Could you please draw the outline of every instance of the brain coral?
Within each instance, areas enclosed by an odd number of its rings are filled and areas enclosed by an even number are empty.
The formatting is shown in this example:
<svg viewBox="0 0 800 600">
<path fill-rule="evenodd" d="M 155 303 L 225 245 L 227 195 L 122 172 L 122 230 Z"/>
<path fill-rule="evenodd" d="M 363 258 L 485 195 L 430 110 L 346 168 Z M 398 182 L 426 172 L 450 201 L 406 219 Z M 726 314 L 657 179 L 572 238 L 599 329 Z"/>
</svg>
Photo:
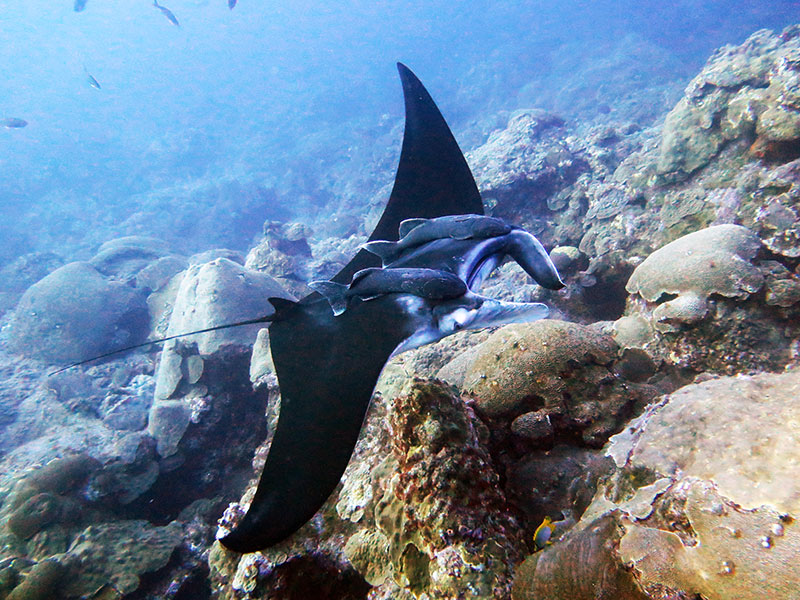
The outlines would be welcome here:
<svg viewBox="0 0 800 600">
<path fill-rule="evenodd" d="M 706 315 L 708 297 L 715 294 L 731 298 L 744 298 L 762 288 L 764 279 L 760 270 L 751 261 L 761 247 L 761 240 L 745 227 L 727 224 L 707 228 L 684 236 L 670 243 L 651 254 L 635 269 L 626 286 L 627 292 L 638 295 L 650 302 L 658 302 L 666 296 L 678 296 L 659 305 L 653 313 L 656 328 L 662 331 L 674 330 L 673 323 L 695 323 Z"/>
</svg>

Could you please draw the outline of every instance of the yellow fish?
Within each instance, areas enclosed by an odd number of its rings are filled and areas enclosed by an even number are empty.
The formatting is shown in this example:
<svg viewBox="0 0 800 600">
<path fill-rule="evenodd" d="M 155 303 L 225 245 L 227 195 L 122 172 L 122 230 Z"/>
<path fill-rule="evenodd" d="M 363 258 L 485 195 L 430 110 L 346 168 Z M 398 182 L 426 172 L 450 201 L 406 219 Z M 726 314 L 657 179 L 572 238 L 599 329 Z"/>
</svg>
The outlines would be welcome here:
<svg viewBox="0 0 800 600">
<path fill-rule="evenodd" d="M 545 516 L 541 524 L 536 529 L 534 533 L 533 539 L 536 551 L 542 550 L 547 545 L 551 543 L 550 538 L 553 532 L 552 520 L 549 516 Z"/>
</svg>

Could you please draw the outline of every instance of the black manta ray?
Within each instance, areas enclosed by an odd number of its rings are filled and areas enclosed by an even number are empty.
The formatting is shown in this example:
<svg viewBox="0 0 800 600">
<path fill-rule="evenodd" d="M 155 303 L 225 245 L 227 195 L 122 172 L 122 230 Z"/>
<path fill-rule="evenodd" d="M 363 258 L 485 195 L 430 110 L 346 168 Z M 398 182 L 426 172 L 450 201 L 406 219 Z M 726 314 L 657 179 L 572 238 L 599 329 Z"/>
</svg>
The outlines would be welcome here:
<svg viewBox="0 0 800 600">
<path fill-rule="evenodd" d="M 219 540 L 229 549 L 243 553 L 260 550 L 284 540 L 311 519 L 335 489 L 349 461 L 382 368 L 392 355 L 439 340 L 462 329 L 476 329 L 543 318 L 549 313 L 544 304 L 506 302 L 482 296 L 474 291 L 508 255 L 542 286 L 555 290 L 563 286 L 555 267 L 537 238 L 522 229 L 483 214 L 482 200 L 470 170 L 446 122 L 423 85 L 407 67 L 398 63 L 405 101 L 406 123 L 400 160 L 389 201 L 368 242 L 331 281 L 310 283 L 316 291 L 297 302 L 270 297 L 275 312 L 269 316 L 163 338 L 157 342 L 240 325 L 269 322 L 270 349 L 282 397 L 278 425 L 251 505 L 234 529 Z M 99 356 L 92 360 L 155 342 L 148 342 Z"/>
<path fill-rule="evenodd" d="M 281 408 L 276 432 L 251 505 L 237 526 L 219 541 L 228 548 L 242 553 L 260 550 L 284 540 L 311 519 L 336 487 L 347 465 L 359 435 L 375 385 L 387 360 L 394 354 L 435 341 L 459 330 L 532 320 L 547 316 L 547 306 L 535 303 L 507 303 L 481 296 L 471 291 L 509 254 L 540 284 L 555 290 L 563 286 L 549 256 L 531 234 L 483 216 L 483 205 L 475 181 L 453 135 L 426 89 L 408 68 L 398 63 L 405 101 L 406 123 L 401 155 L 390 199 L 369 241 L 397 242 L 402 222 L 403 242 L 389 251 L 385 244 L 366 245 L 327 285 L 318 282 L 317 288 L 335 296 L 331 303 L 322 293 L 313 293 L 298 302 L 270 298 L 276 313 L 268 318 L 270 346 L 281 393 Z M 387 263 L 369 249 L 391 258 Z M 464 283 L 463 289 L 453 279 L 453 274 Z"/>
</svg>

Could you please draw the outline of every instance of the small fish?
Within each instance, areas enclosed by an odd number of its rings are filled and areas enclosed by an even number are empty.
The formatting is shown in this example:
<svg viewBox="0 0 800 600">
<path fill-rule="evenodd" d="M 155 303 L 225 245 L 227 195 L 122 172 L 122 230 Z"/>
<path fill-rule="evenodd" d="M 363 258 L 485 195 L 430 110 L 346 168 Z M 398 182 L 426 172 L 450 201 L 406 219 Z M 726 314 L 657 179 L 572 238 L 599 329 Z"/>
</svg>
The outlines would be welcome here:
<svg viewBox="0 0 800 600">
<path fill-rule="evenodd" d="M 545 516 L 542 522 L 535 531 L 533 538 L 536 551 L 541 550 L 550 543 L 550 539 L 553 532 L 552 520 L 549 516 Z"/>
<path fill-rule="evenodd" d="M 27 121 L 20 118 L 11 117 L 0 120 L 0 126 L 2 126 L 10 129 L 13 128 L 23 128 L 29 125 Z"/>
<path fill-rule="evenodd" d="M 83 11 L 87 3 L 87 0 L 75 0 L 74 3 L 74 7 L 73 7 L 75 12 L 79 12 Z"/>
<path fill-rule="evenodd" d="M 228 6 L 231 10 L 236 6 L 237 0 L 228 0 Z"/>
<path fill-rule="evenodd" d="M 88 82 L 90 86 L 98 90 L 101 90 L 101 86 L 100 84 L 94 76 L 90 73 L 88 71 L 84 65 L 84 71 L 87 77 Z"/>
<path fill-rule="evenodd" d="M 180 27 L 180 23 L 175 16 L 169 9 L 164 6 L 160 5 L 157 0 L 154 0 L 153 4 L 156 8 L 162 12 L 162 13 L 171 23 L 177 27 Z"/>
</svg>

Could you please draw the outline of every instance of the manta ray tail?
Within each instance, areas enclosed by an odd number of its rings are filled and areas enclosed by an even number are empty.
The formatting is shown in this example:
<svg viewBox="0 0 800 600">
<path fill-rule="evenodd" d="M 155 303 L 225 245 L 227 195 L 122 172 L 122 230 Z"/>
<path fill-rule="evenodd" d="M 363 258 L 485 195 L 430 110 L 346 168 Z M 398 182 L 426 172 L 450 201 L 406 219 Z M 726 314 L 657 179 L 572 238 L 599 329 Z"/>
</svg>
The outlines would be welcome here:
<svg viewBox="0 0 800 600">
<path fill-rule="evenodd" d="M 205 328 L 198 330 L 168 336 L 124 347 L 108 352 L 80 361 L 70 364 L 50 373 L 49 376 L 55 375 L 72 368 L 132 350 L 150 346 L 193 335 L 248 325 L 272 322 L 280 318 L 280 311 L 276 308 L 276 312 L 272 315 L 226 324 Z M 271 298 L 270 301 L 275 300 Z"/>
<path fill-rule="evenodd" d="M 329 303 L 335 316 L 342 314 L 346 309 L 348 300 L 345 293 L 348 291 L 348 286 L 330 281 L 321 280 L 317 281 L 313 281 L 308 284 L 309 287 L 324 296 Z"/>
</svg>

